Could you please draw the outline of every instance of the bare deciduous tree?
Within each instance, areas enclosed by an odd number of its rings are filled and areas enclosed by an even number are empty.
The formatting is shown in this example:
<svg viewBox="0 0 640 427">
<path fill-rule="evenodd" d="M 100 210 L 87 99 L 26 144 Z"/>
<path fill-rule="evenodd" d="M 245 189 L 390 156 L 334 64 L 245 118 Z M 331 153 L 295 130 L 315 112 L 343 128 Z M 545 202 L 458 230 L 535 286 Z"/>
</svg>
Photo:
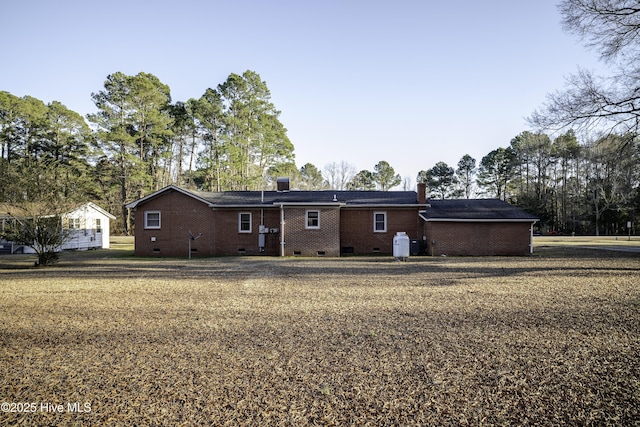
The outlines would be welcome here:
<svg viewBox="0 0 640 427">
<path fill-rule="evenodd" d="M 333 162 L 325 166 L 323 171 L 323 175 L 328 184 L 330 189 L 335 190 L 347 190 L 348 183 L 352 180 L 356 173 L 356 168 L 351 164 L 343 160 L 340 162 Z"/>
<path fill-rule="evenodd" d="M 566 31 L 579 37 L 587 47 L 596 50 L 604 64 L 612 68 L 613 74 L 607 77 L 596 76 L 592 71 L 582 69 L 568 78 L 566 88 L 548 95 L 546 102 L 528 118 L 529 123 L 535 127 L 548 130 L 558 130 L 571 128 L 623 133 L 639 131 L 640 121 L 640 5 L 637 0 L 564 0 L 558 5 L 563 18 L 563 26 Z"/>
</svg>

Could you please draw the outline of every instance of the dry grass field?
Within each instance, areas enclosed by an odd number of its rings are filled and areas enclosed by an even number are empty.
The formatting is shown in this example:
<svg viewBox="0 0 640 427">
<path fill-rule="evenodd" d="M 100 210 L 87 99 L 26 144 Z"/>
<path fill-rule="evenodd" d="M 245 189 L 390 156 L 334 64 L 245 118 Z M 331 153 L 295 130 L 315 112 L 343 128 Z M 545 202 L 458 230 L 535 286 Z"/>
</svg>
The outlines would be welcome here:
<svg viewBox="0 0 640 427">
<path fill-rule="evenodd" d="M 64 255 L 54 268 L 34 270 L 24 258 L 0 258 L 0 390 L 1 426 L 26 425 L 293 425 L 638 425 L 640 421 L 640 255 L 562 247 L 543 249 L 530 258 L 412 258 L 406 264 L 387 258 L 292 259 L 246 257 L 181 260 L 133 258 L 130 251 L 100 251 Z"/>
</svg>

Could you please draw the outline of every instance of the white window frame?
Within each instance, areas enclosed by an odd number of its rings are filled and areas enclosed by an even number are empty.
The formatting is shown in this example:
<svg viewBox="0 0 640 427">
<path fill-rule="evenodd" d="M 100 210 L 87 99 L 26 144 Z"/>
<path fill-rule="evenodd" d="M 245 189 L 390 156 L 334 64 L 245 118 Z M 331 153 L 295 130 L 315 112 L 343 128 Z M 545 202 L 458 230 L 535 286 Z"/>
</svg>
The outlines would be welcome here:
<svg viewBox="0 0 640 427">
<path fill-rule="evenodd" d="M 161 211 L 157 210 L 152 210 L 150 211 L 144 211 L 144 228 L 147 229 L 161 229 Z M 157 214 L 157 225 L 150 225 L 149 222 L 149 217 L 150 215 L 154 215 Z M 153 222 L 155 222 L 155 219 L 153 219 Z"/>
<path fill-rule="evenodd" d="M 320 210 L 312 209 L 310 210 L 306 210 L 305 215 L 305 228 L 308 229 L 320 229 Z M 311 213 L 316 213 L 317 215 L 318 216 L 314 219 L 317 221 L 317 225 L 310 225 L 309 221 L 310 219 L 309 214 Z"/>
<path fill-rule="evenodd" d="M 239 212 L 238 215 L 238 232 L 241 233 L 248 233 L 246 234 L 252 233 L 252 213 L 250 212 Z M 243 221 L 243 217 L 244 215 L 248 215 L 248 226 L 249 226 L 248 230 L 246 230 L 242 228 L 243 224 L 247 224 L 247 220 Z"/>
<path fill-rule="evenodd" d="M 68 229 L 74 230 L 75 229 L 81 229 L 81 219 L 79 218 L 74 217 L 70 217 L 67 219 Z"/>
<path fill-rule="evenodd" d="M 385 211 L 377 211 L 373 212 L 373 232 L 376 233 L 386 233 L 387 231 L 387 212 Z M 383 229 L 377 229 L 377 223 L 378 225 L 377 216 L 379 215 L 383 215 L 384 220 L 383 221 Z"/>
</svg>

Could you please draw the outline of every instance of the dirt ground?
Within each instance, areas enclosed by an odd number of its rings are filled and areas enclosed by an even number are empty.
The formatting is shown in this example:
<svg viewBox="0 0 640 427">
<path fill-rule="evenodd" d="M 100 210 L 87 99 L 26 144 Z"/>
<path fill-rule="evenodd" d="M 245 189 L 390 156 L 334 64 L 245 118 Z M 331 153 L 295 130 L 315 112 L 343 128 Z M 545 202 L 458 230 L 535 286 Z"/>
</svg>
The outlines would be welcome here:
<svg viewBox="0 0 640 427">
<path fill-rule="evenodd" d="M 414 258 L 402 263 L 386 257 L 323 259 L 277 258 L 142 259 L 132 257 L 129 251 L 101 251 L 64 255 L 57 265 L 48 269 L 29 268 L 28 258 L 0 258 L 0 425 L 489 425 L 573 424 L 632 425 L 640 422 L 640 254 L 545 246 L 532 257 L 496 258 Z"/>
</svg>

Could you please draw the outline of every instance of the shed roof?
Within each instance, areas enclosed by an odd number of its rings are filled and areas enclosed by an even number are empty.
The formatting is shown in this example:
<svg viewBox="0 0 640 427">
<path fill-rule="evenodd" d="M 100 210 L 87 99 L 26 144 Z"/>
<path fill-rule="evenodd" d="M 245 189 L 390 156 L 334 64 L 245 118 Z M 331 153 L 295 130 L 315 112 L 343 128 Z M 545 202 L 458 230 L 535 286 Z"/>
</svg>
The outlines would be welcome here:
<svg viewBox="0 0 640 427">
<path fill-rule="evenodd" d="M 51 209 L 51 213 L 56 211 L 52 208 L 49 208 L 43 203 L 34 203 L 30 208 L 26 208 L 19 205 L 14 205 L 7 203 L 0 203 L 0 218 L 9 218 L 16 215 L 21 217 L 28 216 L 32 216 L 34 213 L 29 210 L 33 208 L 35 212 L 44 213 Z M 88 202 L 84 204 L 65 212 L 63 215 L 68 215 L 88 209 L 92 209 L 108 218 L 112 220 L 116 219 L 116 217 L 93 202 Z"/>
<path fill-rule="evenodd" d="M 501 200 L 495 199 L 454 199 L 448 200 L 429 200 L 427 206 L 426 210 L 420 212 L 420 216 L 427 221 L 515 221 L 536 222 L 538 218 L 521 209 Z"/>
<path fill-rule="evenodd" d="M 117 218 L 115 216 L 103 209 L 99 206 L 92 202 L 88 202 L 68 212 L 68 214 L 72 214 L 78 212 L 80 212 L 86 209 L 92 209 L 104 216 L 112 220 L 114 220 Z"/>
</svg>

